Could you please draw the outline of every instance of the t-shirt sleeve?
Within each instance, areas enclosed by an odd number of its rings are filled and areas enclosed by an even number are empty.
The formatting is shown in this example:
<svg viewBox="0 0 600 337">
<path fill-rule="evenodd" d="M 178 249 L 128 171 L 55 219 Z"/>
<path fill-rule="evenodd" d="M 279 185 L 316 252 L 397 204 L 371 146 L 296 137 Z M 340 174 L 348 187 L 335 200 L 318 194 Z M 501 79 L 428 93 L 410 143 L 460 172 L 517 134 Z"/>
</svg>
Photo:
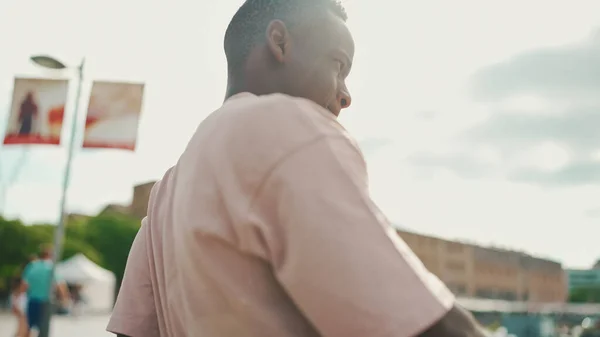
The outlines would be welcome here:
<svg viewBox="0 0 600 337">
<path fill-rule="evenodd" d="M 117 334 L 122 334 L 131 337 L 160 337 L 157 315 L 154 302 L 153 290 L 150 277 L 150 267 L 146 249 L 147 225 L 143 224 L 138 233 L 131 247 L 127 262 L 123 280 L 111 318 L 107 327 L 107 331 Z"/>
<path fill-rule="evenodd" d="M 441 319 L 453 305 L 454 297 L 437 277 L 429 272 L 397 234 L 369 197 L 365 163 L 360 151 L 347 137 L 329 136 L 314 141 L 291 154 L 271 171 L 251 205 L 249 226 L 256 237 L 249 236 L 247 247 L 264 247 L 262 255 L 268 257 L 279 281 L 299 308 L 324 337 L 398 337 L 418 335 Z"/>
</svg>

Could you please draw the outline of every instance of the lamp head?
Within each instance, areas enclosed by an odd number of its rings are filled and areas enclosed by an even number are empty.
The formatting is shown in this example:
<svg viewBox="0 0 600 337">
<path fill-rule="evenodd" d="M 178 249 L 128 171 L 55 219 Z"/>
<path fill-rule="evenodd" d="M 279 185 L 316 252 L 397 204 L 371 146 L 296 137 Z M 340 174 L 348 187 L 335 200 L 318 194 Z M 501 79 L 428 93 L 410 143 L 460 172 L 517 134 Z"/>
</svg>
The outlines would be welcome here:
<svg viewBox="0 0 600 337">
<path fill-rule="evenodd" d="M 42 55 L 35 55 L 30 58 L 34 63 L 42 67 L 52 69 L 63 69 L 67 68 L 65 64 L 64 64 L 58 60 L 50 56 Z"/>
</svg>

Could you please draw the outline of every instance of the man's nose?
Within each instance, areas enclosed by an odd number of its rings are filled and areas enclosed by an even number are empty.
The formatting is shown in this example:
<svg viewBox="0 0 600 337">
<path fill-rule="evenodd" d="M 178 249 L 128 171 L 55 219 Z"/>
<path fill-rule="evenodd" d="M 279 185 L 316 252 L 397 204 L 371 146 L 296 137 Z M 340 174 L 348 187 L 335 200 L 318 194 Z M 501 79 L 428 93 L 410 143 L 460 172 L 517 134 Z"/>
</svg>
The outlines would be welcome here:
<svg viewBox="0 0 600 337">
<path fill-rule="evenodd" d="M 351 100 L 352 102 L 351 95 L 346 91 L 348 90 L 342 90 L 338 95 L 338 100 L 340 104 L 341 109 L 343 109 L 348 108 L 351 104 Z"/>
</svg>

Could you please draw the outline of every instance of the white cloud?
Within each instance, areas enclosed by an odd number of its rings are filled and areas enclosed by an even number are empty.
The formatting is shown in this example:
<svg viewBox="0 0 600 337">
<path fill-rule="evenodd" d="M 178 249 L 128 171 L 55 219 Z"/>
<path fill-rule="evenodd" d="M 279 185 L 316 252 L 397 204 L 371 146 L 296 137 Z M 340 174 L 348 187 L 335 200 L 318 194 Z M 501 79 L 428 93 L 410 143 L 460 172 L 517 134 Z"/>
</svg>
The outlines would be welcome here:
<svg viewBox="0 0 600 337">
<path fill-rule="evenodd" d="M 502 157 L 500 153 L 495 149 L 489 146 L 483 145 L 476 147 L 473 153 L 474 157 L 489 165 L 502 165 Z"/>
<path fill-rule="evenodd" d="M 572 156 L 568 148 L 557 142 L 548 141 L 535 145 L 530 149 L 519 154 L 516 159 L 516 166 L 532 168 L 538 169 L 545 172 L 551 172 L 559 170 L 565 167 L 571 161 Z"/>
<path fill-rule="evenodd" d="M 552 105 L 547 98 L 537 95 L 530 95 L 527 94 L 523 95 L 518 95 L 510 97 L 498 107 L 505 111 L 517 111 L 520 113 L 529 113 L 546 114 L 550 111 L 552 111 Z"/>
</svg>

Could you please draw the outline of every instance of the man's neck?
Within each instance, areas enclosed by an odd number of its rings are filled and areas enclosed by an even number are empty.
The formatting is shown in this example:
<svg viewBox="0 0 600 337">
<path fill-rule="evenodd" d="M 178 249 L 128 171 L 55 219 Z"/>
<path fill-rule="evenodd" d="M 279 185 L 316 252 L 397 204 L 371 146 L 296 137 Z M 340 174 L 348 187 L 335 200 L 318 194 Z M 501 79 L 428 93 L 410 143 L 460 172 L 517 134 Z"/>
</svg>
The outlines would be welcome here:
<svg viewBox="0 0 600 337">
<path fill-rule="evenodd" d="M 246 83 L 243 79 L 229 77 L 228 79 L 225 100 L 235 95 L 240 93 L 247 92 L 257 96 L 270 94 L 277 93 L 286 93 L 282 91 L 280 86 L 272 82 L 264 80 L 258 81 L 254 81 L 251 83 Z"/>
<path fill-rule="evenodd" d="M 242 86 L 242 81 L 229 77 L 227 83 L 227 87 L 226 91 L 225 100 L 226 100 L 235 95 L 244 92 L 251 92 L 245 88 L 247 86 L 243 85 Z"/>
</svg>

